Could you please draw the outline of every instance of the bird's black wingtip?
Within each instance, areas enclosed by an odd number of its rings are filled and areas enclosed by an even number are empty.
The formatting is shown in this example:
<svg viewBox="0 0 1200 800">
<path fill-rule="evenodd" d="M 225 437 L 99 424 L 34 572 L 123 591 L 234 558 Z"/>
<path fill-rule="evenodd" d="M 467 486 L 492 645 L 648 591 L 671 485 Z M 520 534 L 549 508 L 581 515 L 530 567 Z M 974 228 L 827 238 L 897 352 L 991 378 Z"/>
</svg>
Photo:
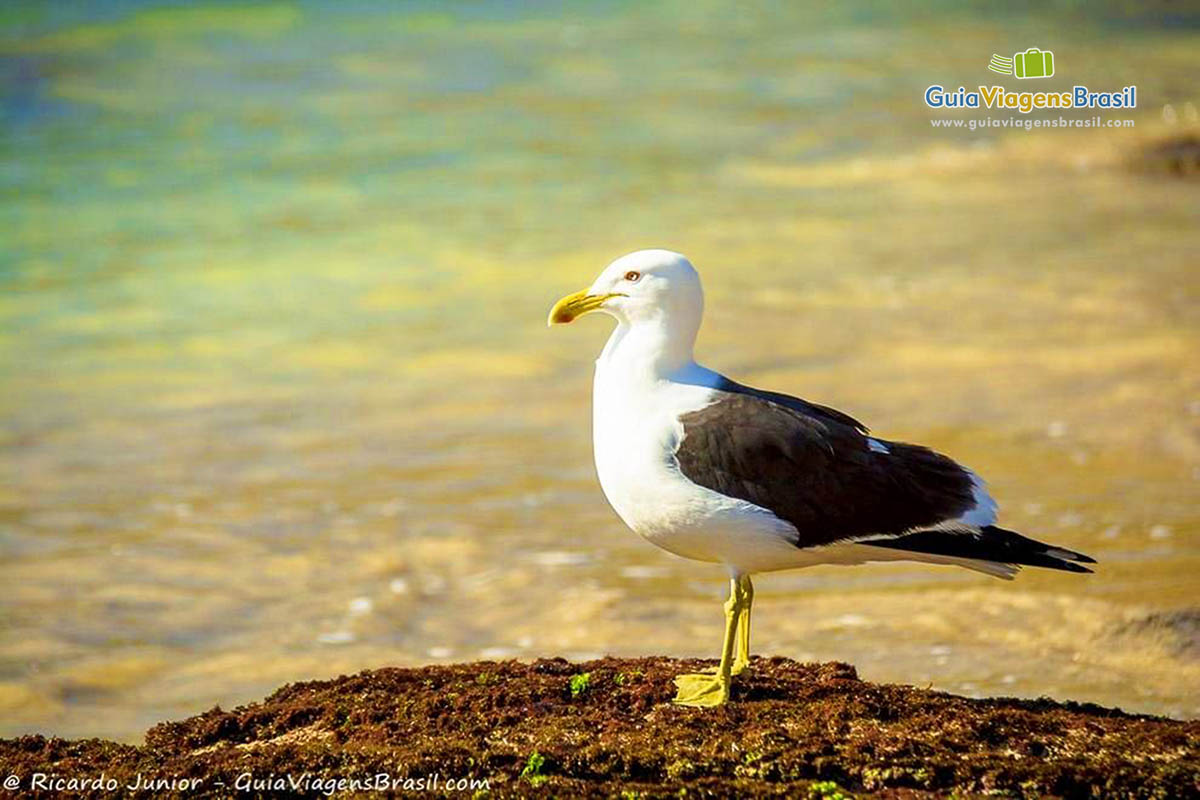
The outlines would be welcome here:
<svg viewBox="0 0 1200 800">
<path fill-rule="evenodd" d="M 1047 545 L 1045 551 L 1046 554 L 1054 558 L 1066 561 L 1073 562 L 1094 564 L 1098 562 L 1092 557 L 1082 553 L 1058 546 Z"/>
<path fill-rule="evenodd" d="M 1039 567 L 1077 573 L 1093 573 L 1092 569 L 1081 565 L 1098 563 L 1091 557 L 1072 550 L 1038 541 L 992 524 L 977 530 L 955 529 L 923 530 L 894 537 L 859 540 L 859 543 L 908 551 L 1009 564 Z"/>
<path fill-rule="evenodd" d="M 1078 563 L 1071 561 L 1060 560 L 1055 563 L 1047 563 L 1036 565 L 1075 573 L 1094 574 L 1094 570 L 1087 567 L 1082 566 Z M 1097 563 L 1093 560 L 1089 559 L 1089 563 Z"/>
</svg>

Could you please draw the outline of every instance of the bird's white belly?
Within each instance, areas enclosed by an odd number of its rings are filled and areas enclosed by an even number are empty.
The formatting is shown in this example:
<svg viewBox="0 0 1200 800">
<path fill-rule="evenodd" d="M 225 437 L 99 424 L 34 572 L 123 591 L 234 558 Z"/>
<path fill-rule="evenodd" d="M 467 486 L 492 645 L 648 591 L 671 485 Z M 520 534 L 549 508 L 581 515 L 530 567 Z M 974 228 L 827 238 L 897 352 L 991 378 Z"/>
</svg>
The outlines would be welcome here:
<svg viewBox="0 0 1200 800">
<path fill-rule="evenodd" d="M 723 563 L 744 572 L 795 566 L 800 552 L 793 543 L 794 529 L 765 510 L 744 501 L 729 498 L 693 483 L 680 472 L 674 455 L 681 432 L 675 411 L 666 417 L 649 412 L 650 404 L 636 409 L 597 393 L 594 424 L 594 451 L 598 477 L 606 497 L 621 519 L 634 531 L 662 549 L 690 559 Z M 695 409 L 707 403 L 707 392 L 696 388 Z M 690 405 L 691 398 L 674 398 L 676 402 L 661 405 L 671 408 Z"/>
</svg>

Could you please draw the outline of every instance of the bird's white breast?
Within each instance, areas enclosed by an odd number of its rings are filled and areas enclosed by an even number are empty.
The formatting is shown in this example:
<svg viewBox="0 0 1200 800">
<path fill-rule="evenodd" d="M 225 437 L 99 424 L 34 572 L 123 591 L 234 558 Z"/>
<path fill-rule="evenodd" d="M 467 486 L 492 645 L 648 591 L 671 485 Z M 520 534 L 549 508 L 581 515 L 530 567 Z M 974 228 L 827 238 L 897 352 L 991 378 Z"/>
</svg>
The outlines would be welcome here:
<svg viewBox="0 0 1200 800">
<path fill-rule="evenodd" d="M 598 367 L 595 386 L 593 432 L 595 461 L 601 485 L 611 504 L 624 521 L 637 532 L 647 534 L 652 530 L 669 524 L 679 514 L 690 493 L 677 469 L 673 456 L 682 433 L 677 414 L 706 405 L 705 390 L 694 387 L 687 393 L 668 383 L 632 391 Z"/>
</svg>

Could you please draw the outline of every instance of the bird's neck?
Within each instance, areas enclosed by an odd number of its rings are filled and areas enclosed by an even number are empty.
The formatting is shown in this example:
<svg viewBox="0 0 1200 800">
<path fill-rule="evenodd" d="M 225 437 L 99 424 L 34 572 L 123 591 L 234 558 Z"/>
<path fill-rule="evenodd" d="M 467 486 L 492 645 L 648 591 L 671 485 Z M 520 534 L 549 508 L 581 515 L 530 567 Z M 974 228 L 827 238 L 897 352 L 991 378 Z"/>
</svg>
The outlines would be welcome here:
<svg viewBox="0 0 1200 800">
<path fill-rule="evenodd" d="M 626 383 L 654 382 L 667 379 L 694 366 L 693 351 L 697 331 L 693 328 L 683 329 L 662 318 L 632 324 L 621 320 L 610 337 L 597 362 L 597 377 L 603 374 Z"/>
</svg>

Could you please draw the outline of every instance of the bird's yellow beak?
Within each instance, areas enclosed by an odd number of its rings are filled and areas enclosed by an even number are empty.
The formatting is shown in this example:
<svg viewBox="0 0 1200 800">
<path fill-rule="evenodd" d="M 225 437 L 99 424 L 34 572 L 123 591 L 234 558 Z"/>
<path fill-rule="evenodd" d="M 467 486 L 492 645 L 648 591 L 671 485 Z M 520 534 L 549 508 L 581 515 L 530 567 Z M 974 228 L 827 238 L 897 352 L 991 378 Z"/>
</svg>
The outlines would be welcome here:
<svg viewBox="0 0 1200 800">
<path fill-rule="evenodd" d="M 581 316 L 598 309 L 609 299 L 616 296 L 624 296 L 619 293 L 611 293 L 599 295 L 592 295 L 585 289 L 566 296 L 557 301 L 550 311 L 547 322 L 548 326 L 552 325 L 569 323 Z"/>
</svg>

